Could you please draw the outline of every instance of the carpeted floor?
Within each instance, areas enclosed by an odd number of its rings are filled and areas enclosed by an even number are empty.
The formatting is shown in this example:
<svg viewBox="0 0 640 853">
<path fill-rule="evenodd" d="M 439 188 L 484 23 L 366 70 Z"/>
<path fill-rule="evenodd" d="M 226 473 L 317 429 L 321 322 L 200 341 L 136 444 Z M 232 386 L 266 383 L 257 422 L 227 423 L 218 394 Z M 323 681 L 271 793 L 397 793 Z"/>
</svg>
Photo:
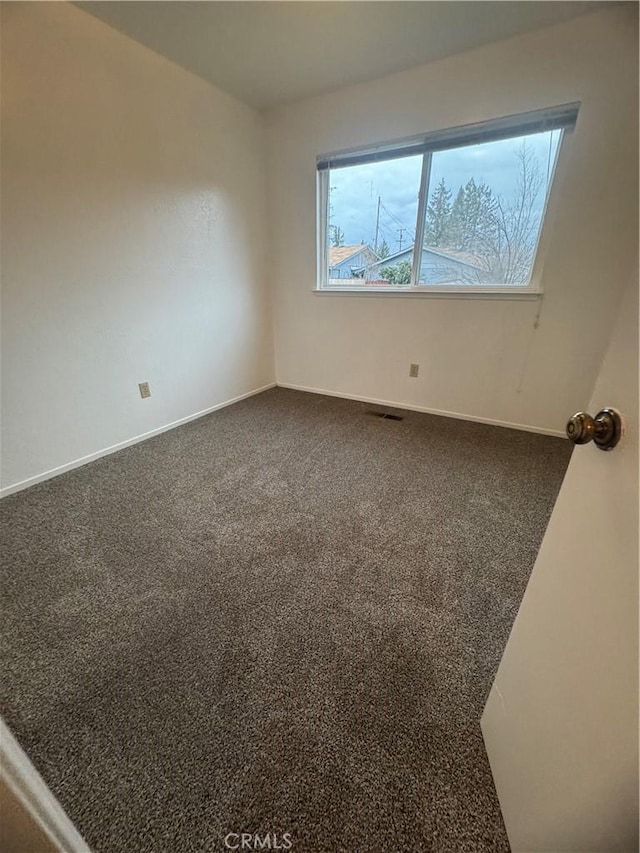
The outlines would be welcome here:
<svg viewBox="0 0 640 853">
<path fill-rule="evenodd" d="M 228 832 L 290 835 L 294 853 L 398 853 L 406 851 L 505 851 L 508 845 L 481 737 L 479 718 L 570 456 L 570 444 L 564 440 L 409 412 L 399 421 L 372 417 L 362 403 L 274 389 L 2 501 L 4 640 L 3 716 L 94 851 L 223 852 Z"/>
</svg>

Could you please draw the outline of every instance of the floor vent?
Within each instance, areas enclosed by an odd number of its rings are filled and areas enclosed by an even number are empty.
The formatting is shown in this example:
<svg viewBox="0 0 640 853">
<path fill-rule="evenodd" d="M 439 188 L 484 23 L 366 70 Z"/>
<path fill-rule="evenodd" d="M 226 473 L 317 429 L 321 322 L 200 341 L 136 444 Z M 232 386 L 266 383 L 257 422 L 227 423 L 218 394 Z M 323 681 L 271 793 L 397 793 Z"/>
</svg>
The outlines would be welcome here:
<svg viewBox="0 0 640 853">
<path fill-rule="evenodd" d="M 396 421 L 403 421 L 403 416 L 398 415 L 394 414 L 370 410 L 365 413 L 382 419 L 390 419 Z"/>
</svg>

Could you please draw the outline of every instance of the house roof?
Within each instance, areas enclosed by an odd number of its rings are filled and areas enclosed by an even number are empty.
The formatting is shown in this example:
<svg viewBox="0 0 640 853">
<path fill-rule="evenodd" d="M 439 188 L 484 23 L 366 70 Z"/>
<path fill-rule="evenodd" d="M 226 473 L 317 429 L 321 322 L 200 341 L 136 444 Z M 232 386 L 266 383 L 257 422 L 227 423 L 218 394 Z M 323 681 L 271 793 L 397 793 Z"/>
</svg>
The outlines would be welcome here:
<svg viewBox="0 0 640 853">
<path fill-rule="evenodd" d="M 469 252 L 447 248 L 443 249 L 425 246 L 424 249 L 435 255 L 441 256 L 444 258 L 454 260 L 460 263 L 476 268 L 479 261 L 478 257 Z"/>
<path fill-rule="evenodd" d="M 413 245 L 411 245 L 406 248 L 398 252 L 388 255 L 384 258 L 376 262 L 377 266 L 382 264 L 387 265 L 387 262 L 393 262 L 398 259 L 408 254 L 413 254 Z"/>
<path fill-rule="evenodd" d="M 365 244 L 357 244 L 348 246 L 330 247 L 329 252 L 329 265 L 333 267 L 341 263 L 361 250 L 367 247 Z"/>
<path fill-rule="evenodd" d="M 424 246 L 424 250 L 430 253 L 441 257 L 448 260 L 452 260 L 470 267 L 477 268 L 478 258 L 469 253 L 457 250 L 435 248 L 428 246 Z M 386 265 L 390 263 L 396 262 L 404 256 L 413 254 L 413 245 L 411 245 L 401 251 L 390 255 L 376 262 L 376 266 Z"/>
</svg>

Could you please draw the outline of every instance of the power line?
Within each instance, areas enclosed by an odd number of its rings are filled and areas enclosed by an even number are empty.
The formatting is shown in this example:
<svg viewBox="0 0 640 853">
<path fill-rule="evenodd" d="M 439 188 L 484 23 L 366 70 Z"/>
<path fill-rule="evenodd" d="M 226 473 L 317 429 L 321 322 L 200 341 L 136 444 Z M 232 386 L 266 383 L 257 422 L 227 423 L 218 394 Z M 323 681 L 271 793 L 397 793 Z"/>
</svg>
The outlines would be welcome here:
<svg viewBox="0 0 640 853">
<path fill-rule="evenodd" d="M 411 233 L 413 231 L 383 204 L 380 199 L 380 206 L 387 215 L 398 227 L 395 231 L 392 241 L 398 243 L 398 252 L 401 252 L 403 245 L 405 232 L 408 232 L 413 237 L 409 241 L 410 245 L 415 243 L 415 233 Z"/>
<path fill-rule="evenodd" d="M 406 227 L 405 225 L 397 216 L 387 209 L 385 205 L 381 201 L 381 207 L 390 218 L 396 222 L 396 224 L 402 227 Z"/>
</svg>

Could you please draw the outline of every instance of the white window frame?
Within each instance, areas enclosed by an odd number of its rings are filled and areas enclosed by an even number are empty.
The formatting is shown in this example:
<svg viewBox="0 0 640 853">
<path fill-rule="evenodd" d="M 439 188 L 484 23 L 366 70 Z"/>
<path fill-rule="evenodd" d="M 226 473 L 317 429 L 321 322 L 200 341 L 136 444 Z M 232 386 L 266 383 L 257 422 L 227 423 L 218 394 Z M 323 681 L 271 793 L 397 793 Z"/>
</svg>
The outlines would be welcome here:
<svg viewBox="0 0 640 853">
<path fill-rule="evenodd" d="M 351 149 L 317 157 L 317 278 L 316 293 L 342 293 L 368 295 L 432 295 L 480 298 L 536 298 L 542 293 L 541 280 L 543 254 L 542 247 L 549 200 L 558 161 L 566 133 L 575 127 L 580 103 L 573 103 L 459 127 L 357 149 Z M 529 281 L 522 285 L 480 285 L 458 284 L 434 285 L 419 282 L 422 251 L 414 251 L 410 286 L 330 285 L 328 277 L 329 190 L 331 166 L 337 167 L 389 160 L 395 157 L 422 154 L 423 158 L 418 200 L 416 231 L 422 245 L 426 217 L 432 153 L 477 144 L 552 130 L 560 130 L 561 133 L 549 179 Z"/>
</svg>

